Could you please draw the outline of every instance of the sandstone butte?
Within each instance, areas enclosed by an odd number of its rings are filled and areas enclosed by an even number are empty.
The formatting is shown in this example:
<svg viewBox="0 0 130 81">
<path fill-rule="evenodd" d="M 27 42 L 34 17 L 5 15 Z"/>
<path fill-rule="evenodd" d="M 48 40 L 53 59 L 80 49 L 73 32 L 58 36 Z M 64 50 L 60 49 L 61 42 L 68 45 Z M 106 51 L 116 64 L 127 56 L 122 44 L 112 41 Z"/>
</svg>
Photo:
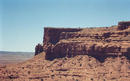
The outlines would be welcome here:
<svg viewBox="0 0 130 81">
<path fill-rule="evenodd" d="M 1 65 L 0 68 L 0 81 L 130 81 L 130 21 L 123 21 L 118 23 L 118 25 L 113 26 L 109 27 L 105 27 L 77 28 L 56 28 L 46 27 L 44 28 L 44 32 L 43 45 L 39 44 L 35 47 L 35 56 L 31 59 L 21 63 L 8 65 Z"/>
</svg>

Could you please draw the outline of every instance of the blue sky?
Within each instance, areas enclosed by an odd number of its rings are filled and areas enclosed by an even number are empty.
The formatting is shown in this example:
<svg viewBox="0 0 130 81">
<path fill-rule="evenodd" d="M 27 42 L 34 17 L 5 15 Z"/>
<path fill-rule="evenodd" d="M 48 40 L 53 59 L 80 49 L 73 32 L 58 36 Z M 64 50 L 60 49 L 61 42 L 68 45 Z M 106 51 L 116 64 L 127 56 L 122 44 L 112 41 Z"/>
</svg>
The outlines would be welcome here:
<svg viewBox="0 0 130 81">
<path fill-rule="evenodd" d="M 34 51 L 35 45 L 38 43 L 42 43 L 43 39 L 43 28 L 48 26 L 49 27 L 93 27 L 117 25 L 118 21 L 126 21 L 130 20 L 130 0 L 0 0 L 0 50 L 15 51 Z"/>
</svg>

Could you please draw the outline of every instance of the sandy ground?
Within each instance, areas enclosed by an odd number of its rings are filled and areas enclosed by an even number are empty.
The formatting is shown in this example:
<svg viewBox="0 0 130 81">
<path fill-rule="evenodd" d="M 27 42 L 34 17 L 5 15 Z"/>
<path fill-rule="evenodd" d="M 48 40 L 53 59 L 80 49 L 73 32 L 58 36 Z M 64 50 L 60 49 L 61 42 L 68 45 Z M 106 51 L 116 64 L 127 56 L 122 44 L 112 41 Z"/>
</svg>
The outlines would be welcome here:
<svg viewBox="0 0 130 81">
<path fill-rule="evenodd" d="M 6 53 L 4 54 L 0 53 L 0 64 L 10 64 L 19 63 L 27 60 L 33 57 L 34 56 L 33 52 L 31 55 L 31 53 L 29 54 L 25 54 L 27 53 L 23 54 L 18 54 L 20 53 L 15 54 L 11 53 L 11 54 Z"/>
</svg>

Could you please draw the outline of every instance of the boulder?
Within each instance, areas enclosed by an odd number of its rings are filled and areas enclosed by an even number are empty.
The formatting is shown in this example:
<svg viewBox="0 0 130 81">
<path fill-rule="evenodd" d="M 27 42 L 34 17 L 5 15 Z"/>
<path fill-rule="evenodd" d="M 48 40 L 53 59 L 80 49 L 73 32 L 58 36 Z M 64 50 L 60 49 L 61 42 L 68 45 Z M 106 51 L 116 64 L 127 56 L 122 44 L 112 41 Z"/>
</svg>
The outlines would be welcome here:
<svg viewBox="0 0 130 81">
<path fill-rule="evenodd" d="M 118 29 L 121 30 L 128 29 L 126 28 L 130 27 L 130 21 L 121 21 L 123 22 L 119 22 L 118 25 Z"/>
</svg>

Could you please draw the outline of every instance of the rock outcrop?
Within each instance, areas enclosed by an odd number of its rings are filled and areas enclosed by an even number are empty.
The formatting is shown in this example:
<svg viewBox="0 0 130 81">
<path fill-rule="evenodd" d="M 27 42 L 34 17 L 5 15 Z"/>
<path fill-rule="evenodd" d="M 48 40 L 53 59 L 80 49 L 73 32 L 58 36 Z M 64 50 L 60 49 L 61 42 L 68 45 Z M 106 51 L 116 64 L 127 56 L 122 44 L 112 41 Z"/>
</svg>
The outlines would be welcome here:
<svg viewBox="0 0 130 81">
<path fill-rule="evenodd" d="M 125 27 L 120 25 L 116 26 L 99 28 L 86 28 L 82 29 L 50 28 L 45 28 L 43 45 L 39 44 L 36 47 L 36 49 L 35 56 L 31 59 L 18 64 L 0 65 L 0 81 L 130 81 L 130 30 L 129 25 L 127 28 L 123 28 Z M 64 57 L 66 58 L 61 58 Z M 57 58 L 59 59 L 54 59 Z"/>
<path fill-rule="evenodd" d="M 118 26 L 107 27 L 89 28 L 75 29 L 77 28 L 44 28 L 44 33 L 43 48 L 42 48 L 46 53 L 45 59 L 52 60 L 56 58 L 69 57 L 73 57 L 77 55 L 87 55 L 92 56 L 96 58 L 101 61 L 103 61 L 106 59 L 104 58 L 110 57 L 125 56 L 129 58 L 130 56 L 130 22 L 119 22 Z"/>
<path fill-rule="evenodd" d="M 36 45 L 35 50 L 35 55 L 39 54 L 39 53 L 43 52 L 43 46 L 41 44 L 37 44 L 39 45 Z"/>
<path fill-rule="evenodd" d="M 127 21 L 125 21 L 121 21 L 123 22 L 119 22 L 118 25 L 118 29 L 121 30 L 128 29 L 126 28 L 130 27 L 130 21 L 125 22 Z"/>
<path fill-rule="evenodd" d="M 65 32 L 63 33 L 70 32 L 77 32 L 81 30 L 82 29 L 68 28 L 49 28 L 45 27 L 44 30 L 44 35 L 43 42 L 44 46 L 43 44 L 43 48 L 45 51 L 47 47 L 48 49 L 48 45 L 49 47 L 52 43 L 53 45 L 60 41 L 60 40 L 61 33 Z"/>
</svg>

